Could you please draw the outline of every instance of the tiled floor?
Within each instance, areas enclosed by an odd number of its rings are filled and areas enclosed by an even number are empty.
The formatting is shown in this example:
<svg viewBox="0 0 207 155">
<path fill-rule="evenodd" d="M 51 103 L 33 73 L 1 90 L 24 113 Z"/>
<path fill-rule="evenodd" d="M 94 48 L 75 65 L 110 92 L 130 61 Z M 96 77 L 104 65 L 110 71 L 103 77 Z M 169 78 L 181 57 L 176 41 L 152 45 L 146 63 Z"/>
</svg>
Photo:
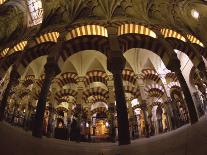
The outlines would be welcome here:
<svg viewBox="0 0 207 155">
<path fill-rule="evenodd" d="M 29 132 L 25 132 L 20 128 L 13 127 L 5 123 L 0 123 L 0 155 L 49 155 L 207 155 L 207 120 L 204 116 L 199 122 L 192 126 L 188 125 L 169 133 L 156 136 L 152 137 L 148 139 L 141 139 L 133 141 L 131 145 L 123 146 L 119 146 L 115 143 L 78 143 L 46 138 L 41 139 L 33 138 Z"/>
</svg>

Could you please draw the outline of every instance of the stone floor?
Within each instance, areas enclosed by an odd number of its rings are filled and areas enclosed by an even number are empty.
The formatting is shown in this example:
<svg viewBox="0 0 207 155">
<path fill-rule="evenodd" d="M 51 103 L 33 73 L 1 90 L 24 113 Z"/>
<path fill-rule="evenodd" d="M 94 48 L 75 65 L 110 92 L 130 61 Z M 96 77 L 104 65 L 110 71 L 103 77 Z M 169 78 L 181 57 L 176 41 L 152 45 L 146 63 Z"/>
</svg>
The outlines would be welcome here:
<svg viewBox="0 0 207 155">
<path fill-rule="evenodd" d="M 192 126 L 188 125 L 185 126 L 172 132 L 156 136 L 146 139 L 141 139 L 133 141 L 131 145 L 124 146 L 120 146 L 116 143 L 81 143 L 71 142 L 49 138 L 43 138 L 41 139 L 33 138 L 29 132 L 26 132 L 20 128 L 14 127 L 8 124 L 4 123 L 0 123 L 0 155 L 57 155 L 95 155 L 207 155 L 207 120 L 204 116 L 200 121 Z"/>
</svg>

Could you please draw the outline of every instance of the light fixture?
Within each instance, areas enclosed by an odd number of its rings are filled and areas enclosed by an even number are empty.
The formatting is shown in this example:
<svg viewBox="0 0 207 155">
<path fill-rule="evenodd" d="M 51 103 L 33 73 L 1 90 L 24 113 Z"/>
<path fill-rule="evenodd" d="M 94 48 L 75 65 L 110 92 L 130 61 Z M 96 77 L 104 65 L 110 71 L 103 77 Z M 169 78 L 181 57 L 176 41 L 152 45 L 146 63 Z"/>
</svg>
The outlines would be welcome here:
<svg viewBox="0 0 207 155">
<path fill-rule="evenodd" d="M 199 17 L 199 12 L 197 10 L 193 9 L 192 8 L 191 13 L 192 17 L 196 19 L 200 18 Z"/>
<path fill-rule="evenodd" d="M 109 123 L 107 121 L 106 124 L 105 124 L 107 128 L 109 127 Z"/>
</svg>

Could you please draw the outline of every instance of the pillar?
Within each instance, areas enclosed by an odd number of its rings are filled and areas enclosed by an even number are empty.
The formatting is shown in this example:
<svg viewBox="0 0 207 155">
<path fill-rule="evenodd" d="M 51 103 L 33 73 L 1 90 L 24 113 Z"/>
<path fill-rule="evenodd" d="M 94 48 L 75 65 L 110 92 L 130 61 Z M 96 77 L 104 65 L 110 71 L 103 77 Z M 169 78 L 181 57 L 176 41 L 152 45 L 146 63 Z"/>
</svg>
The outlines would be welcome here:
<svg viewBox="0 0 207 155">
<path fill-rule="evenodd" d="M 44 79 L 42 87 L 40 92 L 38 101 L 36 111 L 33 130 L 32 133 L 32 135 L 35 137 L 41 138 L 43 134 L 43 124 L 44 112 L 45 112 L 47 96 L 48 94 L 52 79 L 57 75 L 60 71 L 58 66 L 54 60 L 51 59 L 53 58 L 48 58 L 47 62 L 44 68 L 45 68 L 45 79 Z"/>
<path fill-rule="evenodd" d="M 114 119 L 115 115 L 114 117 L 115 109 L 115 105 L 113 103 L 109 103 L 108 112 L 109 110 L 109 119 L 108 117 L 109 121 L 108 119 L 109 123 L 109 133 L 110 139 L 113 143 L 114 142 L 116 141 L 116 137 L 115 124 L 114 125 L 115 117 Z"/>
<path fill-rule="evenodd" d="M 107 28 L 109 37 L 108 38 L 109 49 L 107 55 L 107 67 L 109 71 L 113 74 L 114 86 L 115 90 L 116 106 L 117 113 L 118 131 L 118 137 L 119 145 L 126 145 L 131 143 L 130 140 L 129 123 L 128 119 L 128 115 L 126 103 L 125 94 L 123 84 L 122 76 L 122 72 L 125 66 L 126 62 L 126 61 L 123 55 L 123 51 L 121 50 L 119 41 L 117 35 L 117 29 L 113 27 L 109 27 Z"/>
<path fill-rule="evenodd" d="M 130 135 L 131 139 L 134 139 L 133 127 L 134 123 L 134 114 L 131 102 L 130 98 L 128 101 L 127 99 L 128 109 L 128 113 L 129 121 L 130 131 Z"/>
<path fill-rule="evenodd" d="M 122 77 L 122 72 L 124 68 L 126 59 L 122 56 L 118 57 L 112 57 L 108 59 L 108 68 L 111 73 L 112 71 L 114 82 L 115 93 L 116 103 L 117 116 L 118 126 L 118 135 L 119 145 L 125 145 L 130 144 L 130 136 L 129 127 L 128 114 L 127 109 L 125 96 Z"/>
<path fill-rule="evenodd" d="M 107 83 L 109 92 L 108 104 L 109 118 L 108 117 L 109 121 L 108 119 L 109 123 L 109 132 L 110 140 L 113 142 L 117 141 L 116 140 L 115 122 L 115 95 L 113 89 L 114 91 L 114 85 L 112 79 L 111 81 L 107 81 L 109 82 Z"/>
<path fill-rule="evenodd" d="M 7 86 L 3 94 L 2 100 L 0 106 L 0 121 L 3 121 L 4 117 L 5 109 L 7 105 L 7 101 L 11 90 L 13 85 L 16 83 L 17 83 L 18 79 L 20 76 L 18 72 L 17 72 L 15 67 L 14 66 L 10 74 L 10 78 Z"/>
<path fill-rule="evenodd" d="M 145 135 L 148 139 L 150 137 L 149 128 L 148 118 L 147 113 L 147 105 L 145 100 L 143 100 L 141 104 L 141 109 L 143 110 L 145 125 L 145 129 L 146 135 Z"/>
<path fill-rule="evenodd" d="M 176 60 L 172 60 L 173 62 L 169 69 L 173 71 L 176 75 L 181 86 L 186 102 L 187 105 L 190 118 L 191 125 L 192 124 L 193 124 L 197 122 L 198 120 L 198 118 L 196 110 L 193 99 L 192 98 L 190 91 L 186 82 L 182 74 L 182 71 L 180 69 L 180 63 L 178 59 L 174 59 Z"/>
</svg>

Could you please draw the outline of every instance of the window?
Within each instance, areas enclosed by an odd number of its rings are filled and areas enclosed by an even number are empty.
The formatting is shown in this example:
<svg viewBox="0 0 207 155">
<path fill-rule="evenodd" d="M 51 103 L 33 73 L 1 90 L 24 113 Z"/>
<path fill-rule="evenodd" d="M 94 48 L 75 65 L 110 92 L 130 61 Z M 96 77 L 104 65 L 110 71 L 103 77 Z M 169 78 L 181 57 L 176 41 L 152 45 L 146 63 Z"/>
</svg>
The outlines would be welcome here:
<svg viewBox="0 0 207 155">
<path fill-rule="evenodd" d="M 29 26 L 32 26 L 37 25 L 42 23 L 43 18 L 43 14 L 42 1 L 40 0 L 28 0 L 27 2 L 29 11 L 30 13 L 31 20 L 29 22 Z"/>
</svg>

